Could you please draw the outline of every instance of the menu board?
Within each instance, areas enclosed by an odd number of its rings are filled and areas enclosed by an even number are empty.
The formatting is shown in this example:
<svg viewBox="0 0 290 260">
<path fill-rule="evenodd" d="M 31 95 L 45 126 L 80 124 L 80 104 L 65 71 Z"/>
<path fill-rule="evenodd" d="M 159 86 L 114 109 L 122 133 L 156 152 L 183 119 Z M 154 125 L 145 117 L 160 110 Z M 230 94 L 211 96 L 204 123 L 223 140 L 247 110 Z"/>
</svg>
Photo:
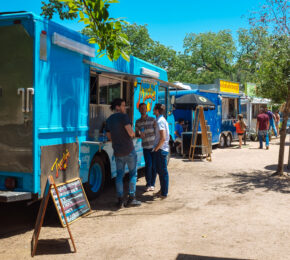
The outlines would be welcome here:
<svg viewBox="0 0 290 260">
<path fill-rule="evenodd" d="M 73 222 L 82 216 L 89 214 L 91 210 L 90 205 L 88 201 L 85 193 L 80 179 L 76 178 L 65 183 L 59 184 L 57 186 L 57 191 L 58 189 L 60 199 L 62 203 L 67 220 L 69 224 Z M 62 226 L 65 227 L 66 223 L 63 215 L 55 189 L 52 186 L 51 190 L 51 194 L 59 216 Z"/>
</svg>

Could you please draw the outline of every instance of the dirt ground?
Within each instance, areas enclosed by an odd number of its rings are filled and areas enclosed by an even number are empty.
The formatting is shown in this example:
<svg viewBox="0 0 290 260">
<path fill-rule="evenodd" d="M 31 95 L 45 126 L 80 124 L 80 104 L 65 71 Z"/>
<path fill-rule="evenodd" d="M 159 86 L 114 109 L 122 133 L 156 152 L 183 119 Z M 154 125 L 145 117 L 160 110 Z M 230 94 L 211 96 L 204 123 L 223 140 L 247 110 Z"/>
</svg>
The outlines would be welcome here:
<svg viewBox="0 0 290 260">
<path fill-rule="evenodd" d="M 199 161 L 192 162 L 182 158 L 172 158 L 169 165 L 170 183 L 169 197 L 164 200 L 152 198 L 152 192 L 144 193 L 145 178 L 141 177 L 137 182 L 138 198 L 143 202 L 141 207 L 116 210 L 115 205 L 114 188 L 112 184 L 108 186 L 99 198 L 91 202 L 92 213 L 70 225 L 77 249 L 77 253 L 71 253 L 67 230 L 61 228 L 54 209 L 50 209 L 45 220 L 45 226 L 41 229 L 39 245 L 35 259 L 179 259 L 290 259 L 290 181 L 274 177 L 268 177 L 274 172 L 277 161 L 279 144 L 277 139 L 271 142 L 270 150 L 257 150 L 258 143 L 249 143 L 241 149 L 236 149 L 236 145 L 227 149 L 213 149 L 213 162 Z M 26 207 L 21 204 L 0 206 L 1 223 L 0 228 L 0 259 L 30 259 L 30 242 L 37 209 L 37 205 Z M 288 147 L 286 147 L 285 162 L 288 157 Z"/>
</svg>

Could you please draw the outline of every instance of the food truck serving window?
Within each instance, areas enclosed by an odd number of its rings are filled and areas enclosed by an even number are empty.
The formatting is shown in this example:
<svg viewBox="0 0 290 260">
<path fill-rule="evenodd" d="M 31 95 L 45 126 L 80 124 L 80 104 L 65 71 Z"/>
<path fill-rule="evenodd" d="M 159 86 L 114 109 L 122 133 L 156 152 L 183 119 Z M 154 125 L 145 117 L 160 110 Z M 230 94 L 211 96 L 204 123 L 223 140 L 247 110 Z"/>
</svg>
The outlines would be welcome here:
<svg viewBox="0 0 290 260">
<path fill-rule="evenodd" d="M 107 77 L 100 76 L 99 79 L 99 104 L 109 104 L 116 98 L 120 98 L 121 96 L 121 87 L 122 83 L 121 80 L 116 79 Z"/>
<path fill-rule="evenodd" d="M 222 100 L 222 118 L 225 119 L 236 119 L 238 112 L 238 102 L 237 98 L 231 98 L 223 97 Z"/>
</svg>

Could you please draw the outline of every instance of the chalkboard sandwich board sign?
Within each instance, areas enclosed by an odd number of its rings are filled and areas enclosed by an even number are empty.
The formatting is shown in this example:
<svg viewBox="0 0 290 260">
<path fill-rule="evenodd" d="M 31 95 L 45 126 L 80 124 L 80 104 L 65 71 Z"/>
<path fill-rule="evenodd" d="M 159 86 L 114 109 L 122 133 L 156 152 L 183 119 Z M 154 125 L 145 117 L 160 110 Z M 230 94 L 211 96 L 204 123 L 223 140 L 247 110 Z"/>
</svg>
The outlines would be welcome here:
<svg viewBox="0 0 290 260">
<path fill-rule="evenodd" d="M 37 247 L 40 231 L 42 226 L 46 211 L 48 202 L 51 195 L 51 190 L 54 189 L 56 197 L 60 200 L 61 200 L 59 204 L 60 208 L 60 210 L 64 215 L 65 223 L 68 223 L 66 226 L 72 242 L 74 250 L 74 252 L 76 252 L 76 248 L 72 235 L 70 231 L 69 224 L 68 220 L 66 219 L 66 215 L 62 204 L 62 200 L 60 199 L 58 190 L 56 185 L 52 176 L 50 174 L 47 179 L 46 185 L 44 190 L 43 197 L 38 213 L 34 231 L 33 234 L 31 242 L 31 254 L 32 258 L 35 255 Z"/>
<path fill-rule="evenodd" d="M 87 198 L 81 182 L 80 178 L 76 178 L 67 182 L 56 185 L 59 195 L 61 202 L 63 206 L 67 221 L 69 224 L 77 220 L 77 219 L 90 213 L 91 211 L 90 205 Z M 65 227 L 67 223 L 64 218 L 56 191 L 53 186 L 50 191 L 62 226 Z"/>
</svg>

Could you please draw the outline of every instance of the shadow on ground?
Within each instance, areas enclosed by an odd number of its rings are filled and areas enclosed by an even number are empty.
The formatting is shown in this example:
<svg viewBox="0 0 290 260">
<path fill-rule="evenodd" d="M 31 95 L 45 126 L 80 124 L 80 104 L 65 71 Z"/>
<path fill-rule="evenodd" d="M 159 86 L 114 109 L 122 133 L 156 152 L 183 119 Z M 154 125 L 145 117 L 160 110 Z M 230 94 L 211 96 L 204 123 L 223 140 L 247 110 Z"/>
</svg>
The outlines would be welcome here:
<svg viewBox="0 0 290 260">
<path fill-rule="evenodd" d="M 219 257 L 207 256 L 195 255 L 183 254 L 178 254 L 178 257 L 177 255 L 176 260 L 246 260 L 248 259 L 232 258 Z"/>
<path fill-rule="evenodd" d="M 272 172 L 259 171 L 255 171 L 251 173 L 246 172 L 238 173 L 231 173 L 230 176 L 234 179 L 234 183 L 227 186 L 227 188 L 233 189 L 231 190 L 236 193 L 241 193 L 243 194 L 252 190 L 257 189 L 262 189 L 266 192 L 271 191 L 283 193 L 290 193 L 290 180 L 288 179 L 277 177 L 273 177 L 271 176 Z"/>
<path fill-rule="evenodd" d="M 277 164 L 272 164 L 274 165 L 268 165 L 264 167 L 266 170 L 273 171 L 273 172 L 277 171 Z M 290 167 L 288 170 L 287 164 L 284 164 L 284 169 L 283 169 L 285 173 L 290 173 Z"/>
<path fill-rule="evenodd" d="M 62 239 L 42 239 L 38 240 L 38 242 L 36 250 L 35 255 L 51 255 L 64 254 L 68 254 L 73 253 L 68 239 L 60 238 Z M 32 247 L 31 250 L 32 252 Z"/>
<path fill-rule="evenodd" d="M 17 202 L 8 204 L 0 203 L 0 239 L 9 237 L 25 233 L 34 229 L 36 219 L 40 203 L 39 201 L 29 205 L 25 202 Z M 112 180 L 108 182 L 100 196 L 95 199 L 90 201 L 90 203 L 92 210 L 105 211 L 106 213 L 99 217 L 114 215 L 118 209 L 116 205 L 116 195 L 114 181 Z M 50 197 L 45 216 L 43 226 L 47 226 L 57 228 L 62 228 L 59 219 L 55 206 Z M 136 191 L 136 197 L 143 203 L 152 203 L 154 199 L 152 195 L 145 193 L 145 187 L 137 182 Z M 124 193 L 126 194 L 128 190 L 128 174 L 124 178 Z M 138 174 L 138 180 L 145 175 L 141 170 Z M 44 241 L 44 247 L 48 244 Z M 52 239 L 50 242 L 54 242 Z M 89 219 L 90 215 L 87 216 Z"/>
<path fill-rule="evenodd" d="M 280 145 L 280 142 L 275 142 L 277 143 L 272 143 L 269 145 Z M 286 147 L 290 145 L 290 142 L 285 142 L 285 148 L 288 148 Z"/>
</svg>

